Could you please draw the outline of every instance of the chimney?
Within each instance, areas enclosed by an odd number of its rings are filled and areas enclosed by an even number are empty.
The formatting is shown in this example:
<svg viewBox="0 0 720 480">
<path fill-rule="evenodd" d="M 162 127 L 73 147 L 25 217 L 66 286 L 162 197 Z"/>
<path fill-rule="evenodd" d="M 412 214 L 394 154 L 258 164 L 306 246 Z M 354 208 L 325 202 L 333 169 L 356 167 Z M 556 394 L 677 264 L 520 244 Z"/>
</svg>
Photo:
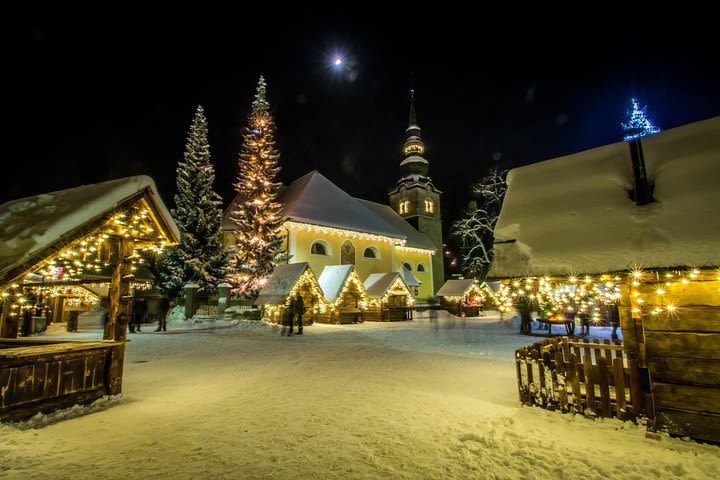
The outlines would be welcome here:
<svg viewBox="0 0 720 480">
<path fill-rule="evenodd" d="M 631 197 L 638 206 L 646 205 L 654 202 L 652 194 L 652 189 L 647 177 L 641 141 L 641 136 L 628 141 L 634 181 L 634 189 L 631 193 Z M 626 134 L 632 133 L 629 129 Z"/>
</svg>

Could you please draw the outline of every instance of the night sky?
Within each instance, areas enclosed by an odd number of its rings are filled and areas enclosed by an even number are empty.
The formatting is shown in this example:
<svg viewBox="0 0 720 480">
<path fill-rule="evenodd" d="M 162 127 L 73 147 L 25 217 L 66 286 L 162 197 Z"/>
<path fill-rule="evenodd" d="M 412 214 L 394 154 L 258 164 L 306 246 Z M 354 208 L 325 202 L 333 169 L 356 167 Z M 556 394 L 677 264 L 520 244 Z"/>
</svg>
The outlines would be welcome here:
<svg viewBox="0 0 720 480">
<path fill-rule="evenodd" d="M 167 205 L 172 208 L 177 163 L 182 157 L 187 130 L 198 103 L 204 106 L 208 120 L 217 191 L 227 204 L 231 198 L 242 134 L 260 73 L 267 79 L 269 99 L 277 126 L 276 139 L 281 155 L 281 181 L 288 183 L 315 168 L 352 195 L 385 203 L 387 191 L 397 181 L 408 118 L 410 87 L 416 90 L 418 120 L 426 143 L 431 178 L 444 193 L 443 215 L 447 228 L 468 202 L 470 186 L 492 167 L 511 168 L 619 141 L 620 127 L 631 96 L 637 96 L 655 123 L 665 129 L 720 115 L 719 76 L 715 34 L 701 27 L 690 32 L 660 27 L 639 33 L 637 21 L 622 20 L 600 27 L 552 25 L 531 28 L 514 21 L 465 14 L 383 15 L 369 8 L 367 13 L 278 12 L 243 12 L 216 18 L 107 13 L 90 21 L 67 12 L 33 19 L 29 64 L 18 73 L 27 93 L 28 117 L 17 160 L 7 163 L 0 201 L 137 174 L 153 176 Z M 344 54 L 344 70 L 332 70 L 333 54 Z"/>
</svg>

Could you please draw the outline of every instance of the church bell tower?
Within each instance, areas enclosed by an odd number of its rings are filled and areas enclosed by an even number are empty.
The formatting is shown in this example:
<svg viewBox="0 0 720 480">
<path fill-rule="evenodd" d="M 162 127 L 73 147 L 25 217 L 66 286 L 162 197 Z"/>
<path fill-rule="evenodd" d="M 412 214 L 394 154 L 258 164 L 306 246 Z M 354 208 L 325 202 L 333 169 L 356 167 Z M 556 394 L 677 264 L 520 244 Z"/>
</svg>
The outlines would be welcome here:
<svg viewBox="0 0 720 480">
<path fill-rule="evenodd" d="M 411 90 L 409 126 L 406 131 L 407 138 L 403 146 L 403 154 L 404 158 L 400 163 L 401 177 L 389 194 L 390 206 L 417 230 L 427 235 L 436 247 L 436 253 L 432 256 L 434 293 L 444 284 L 442 225 L 440 210 L 440 196 L 442 192 L 435 188 L 428 174 L 429 168 L 429 162 L 424 158 L 425 146 L 421 138 L 421 130 L 417 123 L 415 109 L 414 90 Z"/>
</svg>

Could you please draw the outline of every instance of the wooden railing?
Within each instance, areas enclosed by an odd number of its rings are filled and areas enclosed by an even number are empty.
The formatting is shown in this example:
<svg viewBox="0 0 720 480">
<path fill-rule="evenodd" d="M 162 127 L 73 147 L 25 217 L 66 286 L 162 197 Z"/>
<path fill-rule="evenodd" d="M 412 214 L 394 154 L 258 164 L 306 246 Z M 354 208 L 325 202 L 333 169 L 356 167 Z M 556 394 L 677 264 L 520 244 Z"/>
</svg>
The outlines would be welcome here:
<svg viewBox="0 0 720 480">
<path fill-rule="evenodd" d="M 121 393 L 125 342 L 108 341 L 53 341 L 34 339 L 0 339 L 0 421 L 18 421 L 27 419 L 38 413 L 47 413 L 57 409 L 69 407 L 75 404 L 88 404 L 105 395 L 116 395 Z"/>
<path fill-rule="evenodd" d="M 624 421 L 647 415 L 640 371 L 637 360 L 623 356 L 623 344 L 617 341 L 613 345 L 607 339 L 601 344 L 596 338 L 591 344 L 587 338 L 582 341 L 563 337 L 542 341 L 516 351 L 516 365 L 520 400 L 523 404 L 540 406 L 547 409 L 582 414 L 586 416 L 616 417 Z"/>
</svg>

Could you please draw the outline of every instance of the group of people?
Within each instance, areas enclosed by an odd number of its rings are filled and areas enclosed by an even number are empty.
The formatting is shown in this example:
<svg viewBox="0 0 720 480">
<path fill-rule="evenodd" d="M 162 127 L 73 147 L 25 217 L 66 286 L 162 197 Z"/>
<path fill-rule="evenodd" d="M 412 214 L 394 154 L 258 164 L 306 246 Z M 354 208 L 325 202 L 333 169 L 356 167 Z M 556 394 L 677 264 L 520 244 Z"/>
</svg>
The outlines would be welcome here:
<svg viewBox="0 0 720 480">
<path fill-rule="evenodd" d="M 291 299 L 288 307 L 286 325 L 290 328 L 282 330 L 284 334 L 287 330 L 287 335 L 293 334 L 293 326 L 296 320 L 297 322 L 297 330 L 294 334 L 302 335 L 303 331 L 303 323 L 302 318 L 305 309 L 302 295 L 298 294 Z"/>
<path fill-rule="evenodd" d="M 132 307 L 132 313 L 131 320 L 129 324 L 129 333 L 141 332 L 141 326 L 145 319 L 148 310 L 146 301 L 142 298 L 134 300 Z M 170 307 L 169 301 L 166 297 L 162 297 L 159 304 L 158 319 L 158 325 L 154 332 L 166 331 L 166 327 L 167 317 Z"/>
</svg>

